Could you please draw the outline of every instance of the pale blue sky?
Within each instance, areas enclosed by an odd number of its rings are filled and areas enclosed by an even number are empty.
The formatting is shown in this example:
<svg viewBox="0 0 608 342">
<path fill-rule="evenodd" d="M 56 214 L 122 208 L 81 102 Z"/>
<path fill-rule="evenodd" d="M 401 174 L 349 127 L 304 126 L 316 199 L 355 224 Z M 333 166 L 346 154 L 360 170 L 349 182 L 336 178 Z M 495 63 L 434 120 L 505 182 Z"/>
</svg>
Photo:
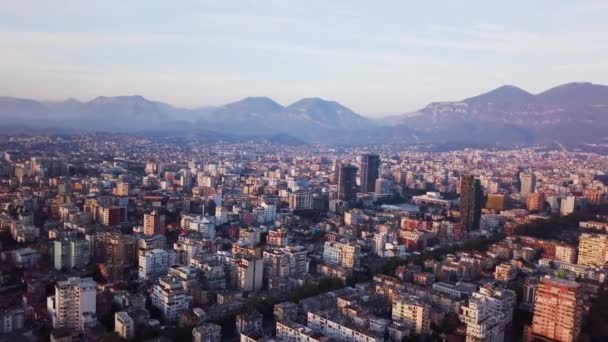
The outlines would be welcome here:
<svg viewBox="0 0 608 342">
<path fill-rule="evenodd" d="M 317 96 L 338 101 L 365 115 L 376 116 L 413 111 L 432 101 L 461 99 L 506 84 L 513 84 L 535 93 L 564 82 L 581 81 L 608 84 L 608 1 L 563 0 L 457 1 L 415 1 L 303 0 L 299 1 L 261 0 L 238 1 L 220 0 L 209 1 L 105 0 L 101 1 L 67 0 L 4 0 L 0 6 L 0 95 L 55 100 L 71 97 L 87 100 L 99 95 L 120 95 L 135 94 L 185 107 L 222 104 L 248 96 L 268 96 L 283 104 L 288 104 L 300 98 Z"/>
</svg>

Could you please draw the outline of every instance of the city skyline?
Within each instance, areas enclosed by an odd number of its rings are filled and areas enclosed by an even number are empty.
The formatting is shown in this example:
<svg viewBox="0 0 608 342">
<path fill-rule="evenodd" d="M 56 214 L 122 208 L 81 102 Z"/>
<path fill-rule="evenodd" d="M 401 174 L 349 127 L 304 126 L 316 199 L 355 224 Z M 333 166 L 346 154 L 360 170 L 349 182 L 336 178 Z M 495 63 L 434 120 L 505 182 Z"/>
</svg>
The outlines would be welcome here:
<svg viewBox="0 0 608 342">
<path fill-rule="evenodd" d="M 500 341 L 546 339 L 561 341 L 606 340 L 605 322 L 608 293 L 603 290 L 608 274 L 608 155 L 561 148 L 534 147 L 505 150 L 472 148 L 436 152 L 391 145 L 356 147 L 287 145 L 257 141 L 237 142 L 191 142 L 186 146 L 171 140 L 108 132 L 65 135 L 0 134 L 0 187 L 4 193 L 0 215 L 0 249 L 4 290 L 0 297 L 6 308 L 1 314 L 0 337 L 34 336 L 43 342 L 71 338 L 147 340 L 151 338 L 200 341 L 238 340 L 250 342 L 295 340 L 392 342 L 414 340 Z"/>
<path fill-rule="evenodd" d="M 525 3 L 527 11 L 520 10 L 524 3 L 507 5 L 470 2 L 465 5 L 442 2 L 434 5 L 396 3 L 383 7 L 357 2 L 348 4 L 312 2 L 304 6 L 291 2 L 187 2 L 178 8 L 155 2 L 106 2 L 94 5 L 65 1 L 61 4 L 23 2 L 6 4 L 1 18 L 0 36 L 5 44 L 3 65 L 0 69 L 0 95 L 62 101 L 70 97 L 86 100 L 101 95 L 107 96 L 137 94 L 186 107 L 218 105 L 249 96 L 269 96 L 282 103 L 290 103 L 302 97 L 322 97 L 349 104 L 353 110 L 374 117 L 417 110 L 433 100 L 457 100 L 505 84 L 515 84 L 535 94 L 555 84 L 577 81 L 608 83 L 607 48 L 594 42 L 606 35 L 607 26 L 601 14 L 608 5 L 598 1 Z M 543 21 L 533 20 L 542 13 Z"/>
<path fill-rule="evenodd" d="M 602 43 L 608 34 L 608 2 L 596 0 L 433 1 L 211 0 L 109 0 L 101 2 L 20 0 L 5 3 L 0 14 L 0 41 L 3 47 L 0 81 L 0 341 L 36 341 L 349 342 L 458 341 L 463 342 L 608 341 L 608 46 Z"/>
</svg>

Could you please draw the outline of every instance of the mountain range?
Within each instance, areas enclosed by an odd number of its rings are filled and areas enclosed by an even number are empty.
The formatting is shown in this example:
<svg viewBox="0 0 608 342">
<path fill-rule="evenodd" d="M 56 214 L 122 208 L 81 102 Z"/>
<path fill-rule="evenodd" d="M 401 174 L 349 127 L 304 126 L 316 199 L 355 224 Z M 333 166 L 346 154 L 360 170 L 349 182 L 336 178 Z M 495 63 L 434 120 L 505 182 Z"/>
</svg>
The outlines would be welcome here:
<svg viewBox="0 0 608 342">
<path fill-rule="evenodd" d="M 506 85 L 480 95 L 454 102 L 434 102 L 415 112 L 378 119 L 365 117 L 336 102 L 317 98 L 305 98 L 284 107 L 268 97 L 249 97 L 223 106 L 186 109 L 136 96 L 99 97 L 86 102 L 71 99 L 61 102 L 48 102 L 0 96 L 0 127 L 3 131 L 28 130 L 59 132 L 105 131 L 179 137 L 204 137 L 206 141 L 228 138 L 271 137 L 280 141 L 354 145 L 392 143 L 400 144 L 479 145 L 506 146 L 557 143 L 567 144 L 608 143 L 608 86 L 586 83 L 567 83 L 534 95 L 514 86 Z"/>
</svg>

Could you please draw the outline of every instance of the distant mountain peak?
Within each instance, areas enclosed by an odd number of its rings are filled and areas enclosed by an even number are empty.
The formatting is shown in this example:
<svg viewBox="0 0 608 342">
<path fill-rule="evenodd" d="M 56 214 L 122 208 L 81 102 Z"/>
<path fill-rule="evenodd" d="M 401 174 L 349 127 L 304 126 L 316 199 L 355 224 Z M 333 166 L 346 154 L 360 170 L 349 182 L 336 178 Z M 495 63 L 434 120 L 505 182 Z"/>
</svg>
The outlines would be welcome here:
<svg viewBox="0 0 608 342">
<path fill-rule="evenodd" d="M 125 103 L 144 102 L 149 103 L 153 102 L 148 100 L 141 95 L 123 95 L 119 96 L 99 96 L 88 102 L 91 104 L 102 104 L 121 103 Z"/>
<path fill-rule="evenodd" d="M 531 101 L 534 97 L 534 95 L 518 87 L 511 85 L 504 85 L 495 89 L 477 96 L 466 99 L 462 102 L 473 103 L 510 103 L 514 104 L 527 102 Z"/>
<path fill-rule="evenodd" d="M 313 97 L 309 98 L 304 98 L 297 101 L 285 108 L 288 109 L 303 109 L 315 111 L 333 111 L 340 110 L 344 111 L 353 112 L 352 110 L 335 101 L 330 100 L 326 100 L 318 97 Z"/>
<path fill-rule="evenodd" d="M 265 96 L 253 96 L 249 97 L 246 97 L 236 102 L 243 103 L 264 103 L 277 105 L 281 106 L 277 102 L 270 98 Z"/>
<path fill-rule="evenodd" d="M 303 98 L 299 100 L 296 102 L 294 103 L 338 103 L 335 101 L 328 100 L 318 97 L 306 97 L 308 98 Z"/>
<path fill-rule="evenodd" d="M 68 98 L 62 102 L 65 104 L 79 104 L 82 102 L 77 99 L 73 98 Z"/>
<path fill-rule="evenodd" d="M 223 108 L 228 109 L 235 109 L 243 113 L 254 113 L 262 111 L 273 112 L 277 112 L 284 108 L 283 106 L 268 97 L 258 96 L 256 97 L 247 97 L 235 102 L 229 103 L 223 106 Z"/>
<path fill-rule="evenodd" d="M 573 82 L 560 85 L 547 90 L 537 95 L 537 97 L 540 101 L 564 105 L 596 105 L 600 104 L 604 105 L 608 105 L 608 86 L 604 85 L 595 84 L 588 82 Z"/>
<path fill-rule="evenodd" d="M 585 92 L 597 90 L 604 90 L 608 89 L 608 86 L 602 85 L 594 84 L 590 82 L 571 82 L 567 83 L 553 87 L 537 95 L 539 95 L 556 92 L 562 92 L 566 93 L 571 92 Z"/>
</svg>

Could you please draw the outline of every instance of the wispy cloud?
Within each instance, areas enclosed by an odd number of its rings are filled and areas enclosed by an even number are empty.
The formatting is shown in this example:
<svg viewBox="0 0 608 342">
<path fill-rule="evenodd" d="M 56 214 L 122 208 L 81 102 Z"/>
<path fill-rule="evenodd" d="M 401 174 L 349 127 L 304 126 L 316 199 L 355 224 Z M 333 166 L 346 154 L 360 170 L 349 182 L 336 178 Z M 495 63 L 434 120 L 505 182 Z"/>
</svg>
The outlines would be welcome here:
<svg viewBox="0 0 608 342">
<path fill-rule="evenodd" d="M 251 94 L 268 95 L 286 103 L 302 96 L 319 96 L 337 99 L 362 112 L 399 112 L 416 108 L 430 101 L 462 98 L 504 83 L 515 84 L 527 89 L 539 90 L 565 80 L 586 80 L 608 84 L 608 45 L 602 44 L 608 34 L 608 23 L 603 15 L 608 5 L 607 1 L 536 1 L 516 0 L 498 5 L 481 0 L 458 3 L 451 1 L 423 2 L 388 0 L 381 5 L 362 0 L 338 1 L 314 0 L 305 1 L 275 0 L 185 0 L 177 2 L 150 0 L 109 0 L 94 2 L 75 0 L 37 1 L 36 0 L 5 1 L 0 12 L 0 42 L 2 49 L 0 68 L 0 94 L 57 99 L 70 96 L 85 98 L 102 94 L 137 93 L 182 105 L 216 104 Z"/>
</svg>

